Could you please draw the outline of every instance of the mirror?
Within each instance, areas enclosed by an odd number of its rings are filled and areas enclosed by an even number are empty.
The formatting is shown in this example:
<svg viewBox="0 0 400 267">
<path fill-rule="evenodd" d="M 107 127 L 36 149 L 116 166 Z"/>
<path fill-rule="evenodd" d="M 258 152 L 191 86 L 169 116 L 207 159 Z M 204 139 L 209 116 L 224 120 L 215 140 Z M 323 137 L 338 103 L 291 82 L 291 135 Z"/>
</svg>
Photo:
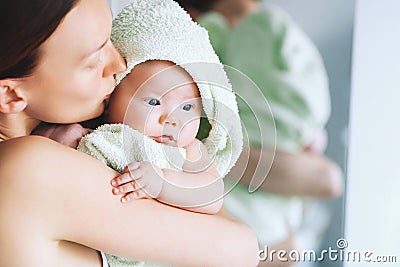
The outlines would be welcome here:
<svg viewBox="0 0 400 267">
<path fill-rule="evenodd" d="M 344 174 L 344 179 L 346 179 L 346 173 L 349 113 L 349 105 L 351 89 L 351 62 L 352 56 L 354 13 L 355 1 L 351 0 L 324 1 L 318 0 L 303 0 L 299 1 L 291 0 L 264 0 L 264 3 L 271 3 L 280 7 L 290 14 L 290 15 L 314 42 L 320 52 L 325 64 L 329 79 L 331 99 L 331 116 L 327 124 L 327 128 L 329 139 L 328 146 L 325 154 L 340 166 Z M 323 201 L 325 205 L 331 213 L 330 225 L 325 233 L 320 247 L 323 249 L 333 248 L 338 250 L 337 241 L 344 237 L 345 209 L 345 197 L 343 193 L 343 196 L 333 200 Z M 304 266 L 327 266 L 338 267 L 344 264 L 340 261 L 331 261 L 326 256 L 323 261 L 311 264 L 304 264 Z"/>
<path fill-rule="evenodd" d="M 348 132 L 351 77 L 351 67 L 354 11 L 355 1 L 343 0 L 334 1 L 308 0 L 295 1 L 293 0 L 264 0 L 265 3 L 272 3 L 282 8 L 289 13 L 315 43 L 323 58 L 328 74 L 330 87 L 332 111 L 327 127 L 329 137 L 329 141 L 326 153 L 328 157 L 340 165 L 346 179 L 347 146 Z M 321 249 L 327 249 L 330 247 L 337 250 L 337 240 L 344 237 L 345 207 L 345 197 L 343 196 L 335 200 L 324 201 L 330 212 L 332 217 L 329 227 L 325 234 L 321 245 Z M 327 257 L 324 261 L 317 263 L 316 266 L 331 266 L 337 267 L 342 266 L 343 263 L 339 261 L 330 261 Z"/>
</svg>

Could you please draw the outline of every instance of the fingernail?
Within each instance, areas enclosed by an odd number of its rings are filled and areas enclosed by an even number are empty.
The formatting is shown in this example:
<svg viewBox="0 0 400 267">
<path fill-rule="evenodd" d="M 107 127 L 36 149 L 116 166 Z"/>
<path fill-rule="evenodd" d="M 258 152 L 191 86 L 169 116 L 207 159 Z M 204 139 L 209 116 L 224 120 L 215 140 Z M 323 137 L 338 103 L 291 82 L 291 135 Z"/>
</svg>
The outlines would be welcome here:
<svg viewBox="0 0 400 267">
<path fill-rule="evenodd" d="M 117 188 L 113 188 L 113 191 L 116 195 L 119 191 L 119 189 Z"/>
<path fill-rule="evenodd" d="M 121 200 L 123 204 L 124 203 L 126 202 L 126 198 L 122 198 Z"/>
<path fill-rule="evenodd" d="M 116 184 L 118 183 L 114 180 L 112 180 L 111 184 L 114 186 L 118 185 Z"/>
</svg>

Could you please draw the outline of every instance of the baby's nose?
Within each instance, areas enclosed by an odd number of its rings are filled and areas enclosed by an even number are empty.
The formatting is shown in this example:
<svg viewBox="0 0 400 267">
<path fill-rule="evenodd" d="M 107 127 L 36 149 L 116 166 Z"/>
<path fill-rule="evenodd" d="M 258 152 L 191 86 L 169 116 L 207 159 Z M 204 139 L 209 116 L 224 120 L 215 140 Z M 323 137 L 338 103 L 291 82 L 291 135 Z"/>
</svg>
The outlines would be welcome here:
<svg viewBox="0 0 400 267">
<path fill-rule="evenodd" d="M 175 127 L 177 126 L 177 119 L 172 114 L 168 114 L 170 115 L 160 116 L 160 124 L 167 125 Z"/>
</svg>

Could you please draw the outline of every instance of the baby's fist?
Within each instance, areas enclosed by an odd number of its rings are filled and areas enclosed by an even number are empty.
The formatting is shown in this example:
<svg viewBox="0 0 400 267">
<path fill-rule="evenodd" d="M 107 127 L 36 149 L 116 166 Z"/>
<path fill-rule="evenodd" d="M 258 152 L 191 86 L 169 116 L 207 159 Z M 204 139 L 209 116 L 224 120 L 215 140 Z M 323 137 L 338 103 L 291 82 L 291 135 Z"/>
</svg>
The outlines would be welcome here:
<svg viewBox="0 0 400 267">
<path fill-rule="evenodd" d="M 163 185 L 164 179 L 163 170 L 150 162 L 143 161 L 145 162 L 134 162 L 128 165 L 124 170 L 121 176 L 111 183 L 116 187 L 115 189 L 121 193 L 125 195 L 121 198 L 122 203 L 132 199 L 149 198 L 157 198 L 161 193 Z M 130 190 L 123 190 L 123 186 L 120 185 L 124 183 L 131 183 Z"/>
</svg>

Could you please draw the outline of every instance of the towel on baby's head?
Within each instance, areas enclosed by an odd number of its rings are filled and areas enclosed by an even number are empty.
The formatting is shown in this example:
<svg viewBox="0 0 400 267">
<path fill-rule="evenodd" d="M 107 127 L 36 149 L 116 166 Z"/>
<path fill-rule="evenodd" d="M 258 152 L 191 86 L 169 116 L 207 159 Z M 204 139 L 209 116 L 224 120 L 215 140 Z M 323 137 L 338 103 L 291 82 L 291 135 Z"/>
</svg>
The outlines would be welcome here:
<svg viewBox="0 0 400 267">
<path fill-rule="evenodd" d="M 203 141 L 213 162 L 216 166 L 221 175 L 226 175 L 236 162 L 242 150 L 242 130 L 235 96 L 222 65 L 214 51 L 210 43 L 207 31 L 192 20 L 189 15 L 175 2 L 171 0 L 134 0 L 131 4 L 123 9 L 113 21 L 113 29 L 111 39 L 113 43 L 127 62 L 127 69 L 122 73 L 116 75 L 117 85 L 136 65 L 149 60 L 164 60 L 172 62 L 186 70 L 191 76 L 199 89 L 202 100 L 203 108 L 211 127 L 207 138 Z"/>
</svg>

